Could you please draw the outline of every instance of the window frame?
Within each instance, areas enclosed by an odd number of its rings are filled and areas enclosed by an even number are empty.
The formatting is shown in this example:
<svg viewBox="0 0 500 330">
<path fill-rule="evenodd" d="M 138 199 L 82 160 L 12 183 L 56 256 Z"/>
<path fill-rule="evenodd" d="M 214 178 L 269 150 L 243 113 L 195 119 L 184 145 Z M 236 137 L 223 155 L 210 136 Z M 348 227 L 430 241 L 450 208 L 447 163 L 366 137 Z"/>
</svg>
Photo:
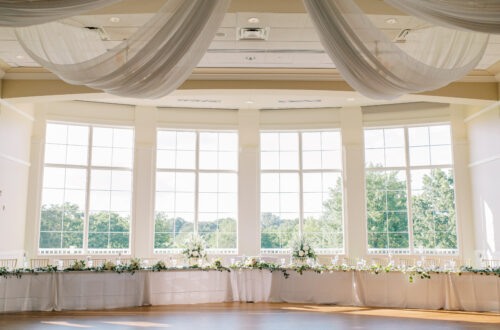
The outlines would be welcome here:
<svg viewBox="0 0 500 330">
<path fill-rule="evenodd" d="M 106 255 L 131 255 L 132 251 L 134 214 L 135 210 L 134 179 L 135 163 L 135 127 L 126 125 L 110 125 L 86 122 L 74 122 L 54 120 L 47 120 L 44 124 L 44 136 L 41 151 L 41 176 L 40 183 L 38 187 L 39 194 L 37 216 L 38 221 L 37 225 L 36 250 L 38 255 L 50 255 L 54 256 L 61 255 L 83 255 L 88 254 L 93 256 Z M 86 173 L 85 196 L 85 201 L 82 248 L 40 248 L 41 218 L 43 191 L 43 182 L 44 172 L 46 167 L 54 168 L 73 169 L 83 169 Z M 107 170 L 130 171 L 131 175 L 130 207 L 129 249 L 102 249 L 88 248 L 88 243 L 90 207 L 91 175 L 92 170 Z M 87 165 L 80 165 L 49 163 L 45 163 L 46 136 L 47 126 L 50 124 L 73 126 L 83 126 L 88 127 L 89 131 L 87 143 Z M 93 132 L 94 127 L 104 128 L 131 129 L 132 131 L 133 144 L 131 148 L 132 152 L 131 167 L 96 166 L 92 166 Z"/>
<path fill-rule="evenodd" d="M 456 193 L 455 161 L 454 156 L 453 127 L 451 122 L 433 122 L 431 123 L 421 123 L 401 125 L 375 126 L 367 126 L 363 127 L 363 163 L 365 176 L 364 183 L 365 212 L 366 252 L 369 255 L 386 255 L 390 254 L 405 255 L 444 255 L 457 256 L 461 255 L 460 235 L 458 223 L 459 219 L 457 210 Z M 411 170 L 427 170 L 431 169 L 451 169 L 453 172 L 453 177 L 454 183 L 453 187 L 454 193 L 454 204 L 456 221 L 457 249 L 420 249 L 414 247 L 412 198 L 411 175 Z M 366 172 L 371 171 L 382 171 L 404 171 L 406 178 L 407 209 L 408 227 L 408 249 L 400 248 L 368 248 L 368 220 L 367 199 Z M 450 131 L 451 164 L 430 165 L 411 165 L 410 161 L 409 128 L 440 126 L 447 125 Z M 365 155 L 367 149 L 364 143 L 365 132 L 369 130 L 386 129 L 395 129 L 397 128 L 403 129 L 404 133 L 405 166 L 377 167 L 368 168 L 366 164 Z"/>
<path fill-rule="evenodd" d="M 153 255 L 172 255 L 182 253 L 182 248 L 155 248 L 155 238 L 156 232 L 155 228 L 156 216 L 156 196 L 157 192 L 156 183 L 156 179 L 157 173 L 174 173 L 178 172 L 187 173 L 193 173 L 195 178 L 194 197 L 194 210 L 193 233 L 198 235 L 199 211 L 199 173 L 222 173 L 235 174 L 237 178 L 236 197 L 236 209 L 235 213 L 236 217 L 236 248 L 205 248 L 206 252 L 212 254 L 237 254 L 239 247 L 239 239 L 238 235 L 239 225 L 239 159 L 239 134 L 238 130 L 230 129 L 199 129 L 177 128 L 158 127 L 156 130 L 155 141 L 155 150 L 153 159 L 154 165 L 153 204 L 153 217 L 152 222 L 153 226 L 152 235 L 152 241 Z M 158 152 L 158 131 L 183 132 L 190 132 L 195 133 L 195 169 L 158 168 L 157 160 Z M 233 133 L 237 136 L 236 165 L 236 170 L 206 169 L 200 169 L 199 163 L 200 155 L 200 133 Z"/>
<path fill-rule="evenodd" d="M 339 173 L 341 178 L 342 186 L 342 248 L 314 248 L 316 254 L 320 255 L 345 254 L 346 248 L 345 203 L 345 196 L 344 189 L 345 183 L 343 171 L 344 166 L 342 148 L 342 133 L 340 128 L 333 128 L 323 129 L 320 128 L 316 129 L 306 129 L 284 130 L 276 129 L 259 129 L 259 183 L 263 174 L 269 173 L 274 174 L 287 173 L 298 174 L 299 180 L 299 236 L 304 232 L 304 204 L 303 173 Z M 341 169 L 303 169 L 303 159 L 302 134 L 310 132 L 335 132 L 339 133 L 340 140 L 339 149 L 341 157 L 340 161 Z M 262 169 L 260 160 L 262 151 L 261 146 L 260 148 L 262 133 L 298 133 L 298 170 L 282 169 Z M 260 204 L 260 199 L 263 191 L 260 188 L 259 193 L 259 248 L 262 254 L 291 254 L 291 248 L 262 248 L 262 214 Z"/>
</svg>

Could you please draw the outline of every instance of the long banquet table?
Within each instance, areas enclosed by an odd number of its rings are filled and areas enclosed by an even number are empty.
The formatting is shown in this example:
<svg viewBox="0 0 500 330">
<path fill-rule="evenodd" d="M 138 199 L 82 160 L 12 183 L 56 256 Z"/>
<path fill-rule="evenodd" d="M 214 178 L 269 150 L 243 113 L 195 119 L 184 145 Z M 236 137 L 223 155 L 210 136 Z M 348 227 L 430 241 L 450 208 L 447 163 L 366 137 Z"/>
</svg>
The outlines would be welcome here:
<svg viewBox="0 0 500 330">
<path fill-rule="evenodd" d="M 311 303 L 362 306 L 436 309 L 500 312 L 500 278 L 496 276 L 483 276 L 464 272 L 461 276 L 454 274 L 432 274 L 430 279 L 415 279 L 413 283 L 408 282 L 408 274 L 394 272 L 377 274 L 355 271 L 336 271 L 319 274 L 311 271 L 306 271 L 301 275 L 293 271 L 289 271 L 290 276 L 286 279 L 281 272 L 270 272 L 266 270 L 244 269 L 230 271 L 171 270 L 161 272 L 139 271 L 134 274 L 109 272 L 90 272 L 86 271 L 25 274 L 20 278 L 12 277 L 0 278 L 0 312 L 103 309 L 135 306 L 230 302 L 234 301 Z"/>
</svg>

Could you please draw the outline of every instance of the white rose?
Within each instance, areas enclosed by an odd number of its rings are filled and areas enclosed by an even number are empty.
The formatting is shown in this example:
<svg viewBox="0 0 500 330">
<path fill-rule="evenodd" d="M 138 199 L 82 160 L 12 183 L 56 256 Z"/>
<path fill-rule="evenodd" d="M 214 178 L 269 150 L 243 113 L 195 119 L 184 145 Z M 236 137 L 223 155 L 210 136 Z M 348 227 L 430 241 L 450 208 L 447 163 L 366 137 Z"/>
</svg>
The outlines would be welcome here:
<svg viewBox="0 0 500 330">
<path fill-rule="evenodd" d="M 307 252 L 309 249 L 309 247 L 307 245 L 304 250 Z"/>
<path fill-rule="evenodd" d="M 193 251 L 192 255 L 194 256 L 198 256 L 198 252 L 197 251 Z"/>
<path fill-rule="evenodd" d="M 304 253 L 301 249 L 299 252 L 299 256 L 301 257 L 304 256 Z"/>
</svg>

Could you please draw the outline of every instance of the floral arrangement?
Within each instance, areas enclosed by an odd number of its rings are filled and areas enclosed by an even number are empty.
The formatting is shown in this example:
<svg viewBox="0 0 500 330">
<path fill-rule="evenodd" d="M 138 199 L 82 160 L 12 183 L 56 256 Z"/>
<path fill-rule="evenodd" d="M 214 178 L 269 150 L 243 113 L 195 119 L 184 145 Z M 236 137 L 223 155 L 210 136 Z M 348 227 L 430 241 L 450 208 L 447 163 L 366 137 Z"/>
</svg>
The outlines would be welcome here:
<svg viewBox="0 0 500 330">
<path fill-rule="evenodd" d="M 244 261 L 244 267 L 246 267 L 255 268 L 259 263 L 260 262 L 259 258 L 255 257 L 247 257 Z"/>
<path fill-rule="evenodd" d="M 310 258 L 316 260 L 316 255 L 314 250 L 309 242 L 304 236 L 301 236 L 297 238 L 292 242 L 292 257 L 294 258 L 305 259 Z"/>
<path fill-rule="evenodd" d="M 167 270 L 168 268 L 163 260 L 159 260 L 156 264 L 153 265 L 151 269 L 154 271 L 158 271 Z"/>
<path fill-rule="evenodd" d="M 116 267 L 116 265 L 111 261 L 110 261 L 106 262 L 106 263 L 102 265 L 103 270 L 105 270 L 110 271 L 115 269 Z"/>
<path fill-rule="evenodd" d="M 205 256 L 205 241 L 199 235 L 195 234 L 192 234 L 184 243 L 182 254 L 184 254 L 186 258 L 190 260 L 204 258 Z"/>
<path fill-rule="evenodd" d="M 71 271 L 77 271 L 84 270 L 86 268 L 85 261 L 83 260 L 76 260 L 71 266 L 64 270 Z"/>
<path fill-rule="evenodd" d="M 129 265 L 127 267 L 129 271 L 136 271 L 141 269 L 141 262 L 140 258 L 133 258 L 132 260 L 131 258 Z"/>
</svg>

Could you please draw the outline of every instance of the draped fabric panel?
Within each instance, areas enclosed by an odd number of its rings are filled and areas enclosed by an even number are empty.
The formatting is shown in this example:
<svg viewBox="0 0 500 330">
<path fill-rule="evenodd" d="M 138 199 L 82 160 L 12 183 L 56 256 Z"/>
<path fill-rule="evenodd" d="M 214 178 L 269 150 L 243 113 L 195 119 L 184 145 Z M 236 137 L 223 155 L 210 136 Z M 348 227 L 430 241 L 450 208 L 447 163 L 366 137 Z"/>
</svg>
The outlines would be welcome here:
<svg viewBox="0 0 500 330">
<path fill-rule="evenodd" d="M 496 34 L 500 34 L 500 1 L 496 0 L 384 0 L 390 5 L 406 13 L 437 25 L 481 32 Z"/>
<path fill-rule="evenodd" d="M 488 35 L 437 27 L 433 27 L 417 32 L 423 36 L 413 39 L 412 53 L 408 53 L 385 36 L 369 19 L 352 0 L 303 0 L 306 8 L 320 37 L 323 46 L 346 81 L 355 89 L 367 97 L 378 99 L 394 99 L 404 94 L 438 89 L 462 77 L 475 68 L 483 56 L 488 40 Z"/>
<path fill-rule="evenodd" d="M 0 0 L 0 26 L 19 27 L 45 23 L 77 15 L 107 6 L 120 0 Z"/>
<path fill-rule="evenodd" d="M 29 56 L 44 67 L 58 75 L 61 79 L 71 84 L 84 85 L 118 96 L 153 99 L 165 96 L 180 86 L 189 76 L 207 50 L 223 18 L 230 0 L 195 0 L 189 1 L 169 0 L 154 17 L 125 41 L 107 51 L 92 44 L 97 44 L 95 32 L 76 27 L 64 25 L 56 22 L 16 29 L 17 39 Z M 62 53 L 70 54 L 63 57 Z"/>
</svg>

